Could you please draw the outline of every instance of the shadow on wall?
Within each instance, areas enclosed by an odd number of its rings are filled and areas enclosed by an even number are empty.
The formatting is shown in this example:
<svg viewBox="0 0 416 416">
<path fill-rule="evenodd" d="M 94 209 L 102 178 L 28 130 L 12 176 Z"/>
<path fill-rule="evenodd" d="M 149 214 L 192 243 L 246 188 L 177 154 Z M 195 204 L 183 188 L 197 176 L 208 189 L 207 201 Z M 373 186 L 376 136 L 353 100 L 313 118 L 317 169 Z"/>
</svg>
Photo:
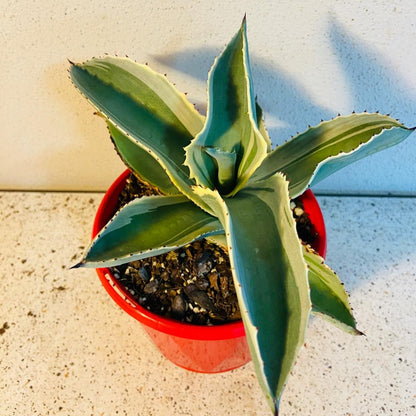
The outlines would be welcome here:
<svg viewBox="0 0 416 416">
<path fill-rule="evenodd" d="M 333 54 L 337 57 L 343 72 L 343 79 L 347 81 L 345 87 L 351 98 L 351 111 L 360 112 L 364 111 L 390 114 L 394 117 L 400 117 L 400 121 L 408 125 L 414 125 L 416 110 L 416 96 L 396 73 L 391 63 L 378 55 L 363 43 L 362 39 L 357 39 L 340 24 L 333 20 L 328 23 L 328 35 Z M 331 112 L 315 103 L 306 94 L 302 85 L 294 79 L 292 75 L 280 68 L 273 67 L 264 59 L 251 53 L 251 63 L 256 92 L 261 106 L 271 117 L 281 121 L 281 125 L 271 128 L 265 120 L 269 132 L 275 144 L 280 144 L 298 132 L 306 129 L 309 124 L 313 125 L 337 115 L 337 111 Z M 191 76 L 205 84 L 209 70 L 220 49 L 210 48 L 198 48 L 161 56 L 152 56 L 157 62 Z M 367 230 L 363 230 L 363 235 L 354 237 L 354 244 L 346 253 L 344 238 L 336 238 L 340 247 L 333 247 L 331 261 L 335 264 L 341 263 L 347 265 L 356 261 L 362 246 L 369 247 L 373 244 L 377 244 L 377 238 L 368 242 Z M 389 253 L 398 263 L 406 261 L 406 254 L 402 253 L 401 247 L 406 246 L 407 236 L 398 241 L 396 236 L 395 249 L 384 254 L 369 250 L 374 256 L 365 258 L 370 273 L 380 269 L 388 270 L 392 267 L 391 258 L 387 258 Z M 341 277 L 351 291 L 365 280 L 371 279 L 371 275 L 361 276 L 347 276 Z M 334 225 L 328 218 L 328 225 L 334 230 L 341 226 L 341 233 L 345 232 L 341 213 Z M 199 110 L 207 108 L 205 103 L 195 103 Z M 262 79 L 262 85 L 258 86 L 255 79 Z M 300 114 L 298 108 L 308 109 Z M 282 97 L 276 101 L 271 97 Z"/>
<path fill-rule="evenodd" d="M 337 56 L 346 82 L 345 88 L 352 98 L 351 111 L 361 112 L 365 110 L 372 112 L 378 111 L 385 114 L 390 114 L 394 117 L 400 116 L 400 121 L 410 125 L 415 122 L 414 117 L 416 113 L 416 97 L 412 95 L 404 81 L 399 78 L 392 67 L 391 63 L 382 58 L 365 45 L 362 40 L 356 38 L 344 27 L 332 19 L 328 24 L 328 33 L 333 53 Z M 294 79 L 292 75 L 281 68 L 271 67 L 267 59 L 257 57 L 253 52 L 250 57 L 255 88 L 260 104 L 266 112 L 279 122 L 277 127 L 270 126 L 267 120 L 268 130 L 275 144 L 280 144 L 300 131 L 306 130 L 309 124 L 313 125 L 337 115 L 338 111 L 331 112 L 312 101 L 311 97 L 307 95 L 303 86 Z M 205 83 L 207 78 L 207 74 L 216 56 L 220 53 L 221 49 L 209 48 L 199 48 L 182 51 L 167 55 L 152 57 L 157 61 L 165 65 L 188 75 Z M 195 103 L 197 108 L 202 112 L 206 111 L 206 103 Z M 258 85 L 255 79 L 262 79 L 262 84 Z M 282 97 L 277 101 L 272 97 Z M 298 108 L 303 109 L 300 115 Z"/>
<path fill-rule="evenodd" d="M 107 171 L 119 172 L 124 169 L 124 165 L 114 152 L 112 143 L 108 136 L 108 130 L 100 117 L 94 115 L 94 108 L 79 93 L 72 84 L 68 74 L 69 63 L 65 61 L 61 64 L 50 65 L 44 72 L 41 81 L 42 89 L 48 93 L 53 100 L 54 106 L 49 109 L 51 123 L 56 123 L 60 130 L 59 139 L 48 152 L 36 157 L 39 175 L 37 186 L 42 180 L 43 189 L 54 190 L 79 191 L 79 184 L 84 184 L 82 190 L 87 191 L 105 191 L 111 183 L 111 179 L 106 179 L 99 175 L 100 167 L 104 166 Z M 74 166 L 82 166 L 82 169 L 75 169 Z M 55 179 L 50 181 L 51 175 L 55 175 Z M 74 133 L 69 132 L 65 129 L 72 129 Z M 89 184 L 90 177 L 93 184 Z M 92 153 L 90 149 L 95 149 Z"/>
<path fill-rule="evenodd" d="M 251 52 L 250 58 L 256 94 L 260 105 L 274 120 L 279 120 L 279 127 L 271 127 L 266 119 L 267 128 L 275 144 L 280 144 L 297 133 L 294 126 L 299 124 L 298 108 L 308 108 L 302 124 L 307 127 L 309 123 L 318 124 L 321 119 L 328 119 L 335 115 L 313 103 L 305 94 L 301 85 L 288 73 L 280 69 L 273 68 L 266 59 L 258 57 Z M 153 56 L 154 60 L 197 79 L 205 84 L 207 80 L 207 75 L 215 59 L 222 50 L 211 48 L 198 48 L 161 56 Z M 206 103 L 197 102 L 196 107 L 200 112 L 206 113 Z M 267 86 L 267 91 L 256 83 L 256 79 L 262 79 L 262 86 Z M 275 101 L 274 97 L 282 97 Z"/>
<path fill-rule="evenodd" d="M 355 37 L 337 22 L 331 22 L 329 31 L 332 48 L 339 60 L 348 84 L 346 85 L 352 98 L 355 112 L 366 110 L 370 112 L 390 113 L 394 117 L 400 117 L 400 121 L 408 125 L 415 123 L 416 105 L 416 91 L 411 92 L 403 79 L 400 79 L 391 62 L 381 57 L 361 40 Z"/>
</svg>

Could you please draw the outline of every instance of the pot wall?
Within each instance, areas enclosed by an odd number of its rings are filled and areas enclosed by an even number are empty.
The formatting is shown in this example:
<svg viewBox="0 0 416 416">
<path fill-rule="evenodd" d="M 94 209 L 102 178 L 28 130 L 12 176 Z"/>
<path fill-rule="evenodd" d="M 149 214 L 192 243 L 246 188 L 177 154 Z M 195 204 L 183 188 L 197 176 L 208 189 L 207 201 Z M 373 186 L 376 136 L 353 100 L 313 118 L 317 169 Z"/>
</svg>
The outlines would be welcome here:
<svg viewBox="0 0 416 416">
<path fill-rule="evenodd" d="M 251 360 L 242 321 L 213 326 L 199 326 L 188 324 L 162 317 L 146 310 L 133 299 L 107 268 L 96 269 L 99 277 L 104 287 L 116 303 L 129 314 L 143 324 L 145 330 L 164 356 L 177 365 L 192 371 L 210 373 L 226 371 L 239 367 Z M 106 193 L 98 209 L 93 228 L 93 237 L 99 232 L 113 215 L 116 209 L 118 196 L 121 191 L 130 172 L 126 169 L 117 179 Z M 326 237 L 324 221 L 318 204 L 312 192 L 308 190 L 302 197 L 305 211 L 309 214 L 318 234 L 314 247 L 323 257 L 326 253 Z"/>
</svg>

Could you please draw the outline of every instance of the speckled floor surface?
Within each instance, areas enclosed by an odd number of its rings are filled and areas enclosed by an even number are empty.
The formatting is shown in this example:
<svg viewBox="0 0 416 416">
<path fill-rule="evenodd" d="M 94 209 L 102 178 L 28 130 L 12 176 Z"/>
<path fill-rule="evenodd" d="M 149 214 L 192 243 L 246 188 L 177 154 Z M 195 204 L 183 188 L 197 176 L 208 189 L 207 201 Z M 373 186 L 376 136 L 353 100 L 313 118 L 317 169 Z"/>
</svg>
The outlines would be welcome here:
<svg viewBox="0 0 416 416">
<path fill-rule="evenodd" d="M 250 364 L 225 374 L 207 375 L 188 372 L 172 365 L 155 348 L 138 323 L 119 308 L 107 295 L 93 270 L 68 270 L 89 240 L 92 219 L 102 195 L 73 193 L 28 193 L 2 192 L 0 196 L 0 416 L 20 415 L 140 416 L 163 415 L 270 415 Z M 328 235 L 327 263 L 335 269 L 351 294 L 351 300 L 360 329 L 366 333 L 366 337 L 353 337 L 316 318 L 310 321 L 306 346 L 302 350 L 282 400 L 281 415 L 343 416 L 416 415 L 416 247 L 414 241 L 416 226 L 416 198 L 386 198 L 320 197 L 320 201 L 326 222 Z"/>
</svg>

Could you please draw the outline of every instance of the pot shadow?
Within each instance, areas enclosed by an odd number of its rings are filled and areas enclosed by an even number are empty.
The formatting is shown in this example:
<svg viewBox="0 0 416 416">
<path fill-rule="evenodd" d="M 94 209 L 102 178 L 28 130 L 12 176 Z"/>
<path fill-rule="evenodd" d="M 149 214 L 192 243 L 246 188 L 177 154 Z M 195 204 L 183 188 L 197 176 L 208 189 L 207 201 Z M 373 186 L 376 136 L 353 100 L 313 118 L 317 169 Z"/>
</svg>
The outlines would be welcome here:
<svg viewBox="0 0 416 416">
<path fill-rule="evenodd" d="M 364 111 L 390 114 L 394 117 L 400 116 L 400 120 L 408 126 L 415 122 L 416 106 L 415 93 L 397 73 L 391 63 L 372 50 L 363 40 L 355 37 L 342 25 L 330 16 L 328 23 L 328 32 L 332 53 L 336 56 L 351 99 L 349 111 L 359 112 Z M 345 270 L 346 274 L 342 278 L 348 288 L 353 290 L 365 281 L 370 281 L 373 274 L 385 270 L 390 270 L 401 263 L 406 263 L 415 256 L 411 249 L 406 249 L 409 236 L 403 233 L 399 238 L 390 235 L 389 239 L 383 240 L 387 234 L 382 232 L 384 224 L 390 230 L 391 220 L 388 218 L 380 220 L 378 232 L 362 230 L 354 235 L 348 235 L 348 230 L 344 225 L 342 215 L 338 217 L 341 224 L 332 223 L 332 219 L 328 219 L 327 226 L 330 235 L 328 260 L 334 265 L 341 264 L 340 271 Z M 278 125 L 268 129 L 274 144 L 281 144 L 284 140 L 307 128 L 309 124 L 313 125 L 337 115 L 337 111 L 331 112 L 313 101 L 306 93 L 301 84 L 281 68 L 270 66 L 265 59 L 251 53 L 251 63 L 254 83 L 256 87 L 256 79 L 262 79 L 262 84 L 256 89 L 260 104 L 268 115 L 279 121 Z M 154 60 L 163 65 L 185 74 L 205 84 L 208 72 L 216 56 L 220 53 L 222 49 L 206 48 L 189 49 L 162 56 L 151 56 Z M 367 276 L 354 275 L 350 272 L 354 269 L 358 258 L 363 265 L 362 269 Z M 412 144 L 408 139 L 402 146 L 406 146 L 406 154 L 416 154 L 416 140 Z M 363 197 L 364 204 L 369 204 L 367 211 L 374 214 L 378 210 L 371 205 L 373 202 Z M 353 221 L 361 212 L 349 212 Z M 308 108 L 303 114 L 298 114 L 297 108 Z M 331 233 L 336 241 L 331 248 Z M 323 208 L 325 218 L 333 214 L 330 210 L 325 217 L 325 206 Z M 385 247 L 394 239 L 394 247 Z M 345 242 L 351 243 L 351 248 L 346 250 Z M 197 103 L 197 108 L 204 108 L 204 104 Z M 281 97 L 277 101 L 270 97 Z M 390 212 L 389 217 L 394 216 L 394 212 Z M 363 252 L 362 247 L 367 247 Z"/>
</svg>

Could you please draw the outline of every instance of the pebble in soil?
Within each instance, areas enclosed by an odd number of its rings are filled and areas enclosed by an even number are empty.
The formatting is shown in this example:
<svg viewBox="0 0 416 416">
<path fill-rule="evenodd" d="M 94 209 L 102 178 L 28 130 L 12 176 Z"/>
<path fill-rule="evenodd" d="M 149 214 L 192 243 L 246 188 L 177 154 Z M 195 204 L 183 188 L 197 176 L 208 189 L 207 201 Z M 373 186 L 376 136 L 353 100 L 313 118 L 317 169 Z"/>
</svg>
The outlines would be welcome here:
<svg viewBox="0 0 416 416">
<path fill-rule="evenodd" d="M 221 248 L 203 239 L 174 251 L 112 268 L 113 272 L 118 280 L 126 287 L 130 294 L 140 304 L 149 310 L 156 313 L 169 316 L 182 321 L 197 324 L 211 324 L 240 319 L 240 315 L 232 278 L 228 256 Z"/>
<path fill-rule="evenodd" d="M 202 239 L 176 250 L 160 255 L 111 268 L 115 276 L 137 302 L 150 311 L 188 323 L 204 325 L 216 324 L 241 319 L 237 298 L 235 291 L 227 252 L 220 247 Z M 142 195 L 160 195 L 159 191 L 137 180 L 134 176 L 130 175 L 119 198 L 119 207 Z M 293 200 L 292 207 L 297 224 L 298 234 L 303 241 L 310 243 L 315 239 L 316 235 L 309 218 L 299 200 Z"/>
</svg>

